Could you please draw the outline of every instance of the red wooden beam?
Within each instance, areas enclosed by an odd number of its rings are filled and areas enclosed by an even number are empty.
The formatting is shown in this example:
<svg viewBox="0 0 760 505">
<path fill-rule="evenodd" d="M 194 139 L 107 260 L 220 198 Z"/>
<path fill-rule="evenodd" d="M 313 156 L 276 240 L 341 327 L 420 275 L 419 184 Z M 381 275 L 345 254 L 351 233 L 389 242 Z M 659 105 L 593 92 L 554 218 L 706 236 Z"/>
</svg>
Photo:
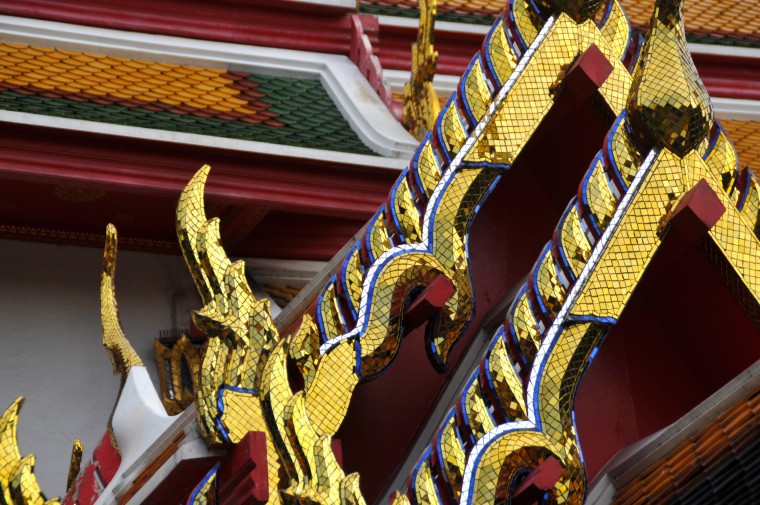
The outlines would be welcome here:
<svg viewBox="0 0 760 505">
<path fill-rule="evenodd" d="M 239 208 L 232 208 L 221 217 L 221 232 L 222 240 L 226 247 L 233 248 L 242 242 L 251 234 L 258 224 L 262 221 L 269 211 L 267 207 L 255 206 L 257 207 Z"/>
<path fill-rule="evenodd" d="M 182 460 L 176 467 L 170 472 L 142 503 L 142 505 L 156 505 L 179 504 L 182 497 L 188 496 L 218 460 L 217 456 Z"/>
<path fill-rule="evenodd" d="M 454 287 L 450 280 L 443 275 L 438 275 L 414 301 L 407 309 L 404 314 L 404 323 L 405 333 L 409 333 L 426 322 L 431 318 L 436 311 L 442 307 L 445 303 L 454 293 Z"/>
<path fill-rule="evenodd" d="M 232 448 L 227 456 L 222 462 L 217 477 L 219 497 L 219 502 L 229 505 L 247 505 L 266 504 L 269 496 L 268 481 L 268 468 L 266 444 L 266 434 L 252 431 L 245 435 L 241 441 Z"/>
<path fill-rule="evenodd" d="M 195 0 L 135 0 L 128 2 L 113 0 L 28 0 L 21 2 L 13 0 L 0 0 L 0 14 L 42 19 L 99 27 L 161 34 L 262 46 L 343 54 L 348 54 L 351 39 L 349 14 L 355 9 L 280 0 L 218 0 L 211 2 Z"/>
<path fill-rule="evenodd" d="M 205 193 L 209 199 L 220 199 L 229 205 L 260 206 L 297 213 L 363 219 L 372 215 L 381 204 L 399 173 L 395 170 L 335 163 L 314 160 L 167 143 L 155 141 L 6 123 L 0 122 L 0 178 L 104 188 L 141 194 L 166 195 L 175 198 L 202 164 L 207 163 L 213 167 Z"/>
<path fill-rule="evenodd" d="M 539 467 L 529 474 L 517 490 L 512 498 L 510 502 L 514 505 L 531 505 L 543 503 L 543 496 L 552 490 L 561 475 L 562 469 L 561 465 L 557 459 L 551 456 L 541 463 Z"/>
</svg>

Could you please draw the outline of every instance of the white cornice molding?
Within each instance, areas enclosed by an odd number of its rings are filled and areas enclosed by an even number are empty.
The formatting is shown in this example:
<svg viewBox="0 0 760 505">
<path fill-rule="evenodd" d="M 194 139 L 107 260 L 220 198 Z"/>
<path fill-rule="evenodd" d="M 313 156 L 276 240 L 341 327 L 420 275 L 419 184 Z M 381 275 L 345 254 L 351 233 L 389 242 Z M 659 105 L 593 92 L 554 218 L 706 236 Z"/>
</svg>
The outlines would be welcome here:
<svg viewBox="0 0 760 505">
<path fill-rule="evenodd" d="M 399 93 L 403 94 L 405 84 L 409 81 L 410 75 L 410 71 L 387 69 L 383 69 L 383 77 L 390 86 L 393 93 Z M 455 91 L 461 76 L 451 75 L 435 74 L 433 84 L 439 97 L 447 97 Z"/>
<path fill-rule="evenodd" d="M 760 59 L 760 48 L 744 47 L 729 45 L 708 44 L 698 43 L 689 43 L 688 48 L 692 54 L 704 54 L 731 57 L 738 57 L 745 58 Z"/>
<path fill-rule="evenodd" d="M 475 24 L 436 20 L 435 23 L 435 32 L 447 32 L 477 34 L 485 36 L 492 26 L 488 25 L 481 25 Z M 407 17 L 387 15 L 377 15 L 378 21 L 381 26 L 390 26 L 404 28 L 410 28 L 415 30 L 419 27 L 419 22 L 418 18 Z"/>
<path fill-rule="evenodd" d="M 729 98 L 711 97 L 711 99 L 717 119 L 727 119 L 753 121 L 760 121 L 760 101 L 754 100 L 735 99 Z"/>
<path fill-rule="evenodd" d="M 365 143 L 382 156 L 407 160 L 419 144 L 396 120 L 358 69 L 346 56 L 209 41 L 108 29 L 0 15 L 0 31 L 5 41 L 23 43 L 166 62 L 285 76 L 318 78 L 352 128 Z M 278 145 L 275 149 L 285 155 L 304 157 L 301 149 Z M 323 152 L 319 159 L 345 158 L 334 151 L 307 150 Z M 189 141 L 183 134 L 170 136 L 177 142 Z M 259 146 L 275 146 L 256 142 Z M 119 134 L 130 135 L 125 129 Z M 234 145 L 245 142 L 235 140 Z"/>
<path fill-rule="evenodd" d="M 114 124 L 2 110 L 0 114 L 0 120 L 13 123 L 53 128 L 158 141 L 163 142 L 262 154 L 303 159 L 308 159 L 333 163 L 399 170 L 403 170 L 408 165 L 408 159 L 366 155 L 316 149 L 212 136 Z"/>
<path fill-rule="evenodd" d="M 291 2 L 315 5 L 320 5 L 324 6 L 331 7 L 343 8 L 352 10 L 356 9 L 356 0 L 290 0 Z"/>
</svg>

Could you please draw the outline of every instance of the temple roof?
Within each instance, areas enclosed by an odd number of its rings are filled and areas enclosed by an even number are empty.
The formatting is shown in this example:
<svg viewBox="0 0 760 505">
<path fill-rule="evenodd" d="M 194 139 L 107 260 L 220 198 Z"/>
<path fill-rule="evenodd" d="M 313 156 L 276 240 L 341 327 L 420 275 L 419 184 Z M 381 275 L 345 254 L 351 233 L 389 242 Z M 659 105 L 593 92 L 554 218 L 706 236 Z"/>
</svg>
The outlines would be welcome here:
<svg viewBox="0 0 760 505">
<path fill-rule="evenodd" d="M 692 41 L 746 45 L 757 45 L 760 41 L 760 5 L 754 2 L 739 3 L 727 0 L 686 0 L 686 25 L 687 35 Z M 455 21 L 490 25 L 494 17 L 504 9 L 504 2 L 499 0 L 445 0 L 437 2 L 438 20 Z M 418 17 L 418 2 L 414 0 L 360 0 L 360 10 L 364 12 L 399 16 Z M 648 26 L 652 7 L 651 2 L 642 2 L 635 0 L 620 0 L 629 18 L 634 29 L 645 31 Z"/>
<path fill-rule="evenodd" d="M 189 65 L 170 64 L 147 60 L 2 42 L 0 46 L 0 108 L 15 111 L 166 130 L 362 154 L 375 154 L 358 137 L 318 79 L 278 76 Z"/>
<path fill-rule="evenodd" d="M 756 175 L 760 175 L 760 124 L 756 121 L 734 120 L 721 120 L 721 123 L 725 128 L 739 155 L 739 162 L 742 167 L 749 166 Z"/>
<path fill-rule="evenodd" d="M 613 503 L 617 504 L 642 503 L 686 503 L 691 504 L 740 501 L 756 495 L 760 486 L 757 477 L 756 464 L 760 447 L 760 388 L 748 388 L 737 402 L 712 418 L 700 429 L 684 439 L 616 492 Z M 705 413 L 704 417 L 711 417 L 715 413 Z"/>
</svg>

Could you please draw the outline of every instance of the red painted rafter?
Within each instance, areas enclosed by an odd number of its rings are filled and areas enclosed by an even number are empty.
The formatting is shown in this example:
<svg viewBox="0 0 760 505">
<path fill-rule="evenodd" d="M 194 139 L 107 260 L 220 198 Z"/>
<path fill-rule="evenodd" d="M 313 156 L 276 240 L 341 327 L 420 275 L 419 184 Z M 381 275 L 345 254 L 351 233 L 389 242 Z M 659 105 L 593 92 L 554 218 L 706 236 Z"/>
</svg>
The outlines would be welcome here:
<svg viewBox="0 0 760 505">
<path fill-rule="evenodd" d="M 260 206 L 306 214 L 364 219 L 374 213 L 398 174 L 395 170 L 348 165 L 320 161 L 174 144 L 145 140 L 6 123 L 0 123 L 0 177 L 42 182 L 67 183 L 108 188 L 137 194 L 178 195 L 194 172 L 205 162 L 213 166 L 206 193 L 209 198 L 222 200 L 231 205 Z"/>
<path fill-rule="evenodd" d="M 128 2 L 113 0 L 28 0 L 21 2 L 14 0 L 0 0 L 0 14 L 50 20 L 99 27 L 161 34 L 262 46 L 343 54 L 347 54 L 351 43 L 351 24 L 349 16 L 353 9 L 279 0 L 218 0 L 211 2 L 195 0 L 135 0 Z"/>
</svg>

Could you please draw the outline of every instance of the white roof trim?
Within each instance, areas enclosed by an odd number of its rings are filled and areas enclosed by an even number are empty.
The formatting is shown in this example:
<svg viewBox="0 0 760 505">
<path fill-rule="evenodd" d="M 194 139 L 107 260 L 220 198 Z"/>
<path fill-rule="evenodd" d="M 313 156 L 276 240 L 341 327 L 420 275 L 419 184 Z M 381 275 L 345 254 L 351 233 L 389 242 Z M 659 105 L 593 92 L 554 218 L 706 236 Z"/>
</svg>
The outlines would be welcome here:
<svg viewBox="0 0 760 505">
<path fill-rule="evenodd" d="M 290 0 L 290 1 L 299 3 L 319 5 L 344 8 L 353 10 L 356 9 L 356 0 Z"/>
<path fill-rule="evenodd" d="M 760 101 L 754 100 L 735 99 L 716 97 L 711 97 L 712 102 L 717 119 L 728 119 L 754 121 L 760 121 Z"/>
<path fill-rule="evenodd" d="M 490 29 L 492 25 L 480 25 L 476 24 L 436 20 L 435 23 L 435 32 L 444 32 L 467 33 L 486 35 Z M 377 15 L 378 20 L 380 25 L 417 29 L 419 25 L 419 19 L 417 18 L 387 15 Z"/>
<path fill-rule="evenodd" d="M 730 45 L 707 44 L 699 43 L 689 43 L 688 47 L 691 53 L 696 54 L 707 54 L 724 56 L 728 56 L 748 58 L 760 58 L 760 48 L 743 47 Z"/>
<path fill-rule="evenodd" d="M 166 62 L 235 70 L 241 70 L 276 75 L 318 78 L 358 136 L 370 147 L 383 156 L 407 160 L 419 144 L 396 120 L 358 69 L 346 56 L 253 46 L 107 29 L 9 16 L 0 16 L 0 31 L 5 41 L 24 43 Z M 303 156 L 301 151 L 287 153 L 293 148 L 282 146 L 282 155 Z M 332 151 L 323 151 L 321 158 L 341 157 Z M 183 142 L 181 135 L 176 135 L 174 141 Z M 271 146 L 275 144 L 254 143 Z"/>
<path fill-rule="evenodd" d="M 408 159 L 365 155 L 315 149 L 220 137 L 114 124 L 3 110 L 0 116 L 3 121 L 14 123 L 79 131 L 189 145 L 290 157 L 310 159 L 335 163 L 400 170 L 404 169 L 408 163 Z"/>
<path fill-rule="evenodd" d="M 402 70 L 383 69 L 383 77 L 390 86 L 393 93 L 399 93 L 403 94 L 405 84 L 410 80 L 410 72 Z M 452 75 L 436 74 L 434 77 L 434 87 L 439 97 L 448 96 L 455 91 L 460 79 L 459 75 Z"/>
</svg>

